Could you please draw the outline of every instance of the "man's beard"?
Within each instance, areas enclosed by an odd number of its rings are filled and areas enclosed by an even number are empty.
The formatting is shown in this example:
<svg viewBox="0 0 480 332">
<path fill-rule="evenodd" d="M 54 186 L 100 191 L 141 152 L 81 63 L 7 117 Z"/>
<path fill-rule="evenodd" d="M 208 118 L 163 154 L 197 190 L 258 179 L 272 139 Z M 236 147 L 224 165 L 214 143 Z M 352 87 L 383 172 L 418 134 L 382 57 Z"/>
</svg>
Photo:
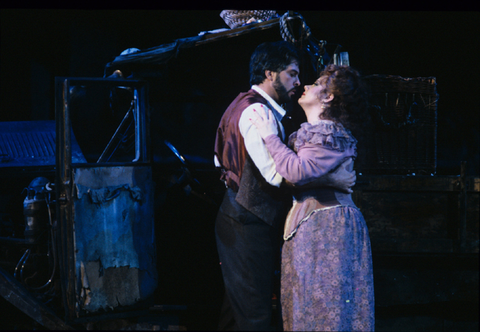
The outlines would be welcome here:
<svg viewBox="0 0 480 332">
<path fill-rule="evenodd" d="M 277 93 L 279 101 L 278 99 L 278 103 L 280 104 L 283 104 L 291 101 L 291 96 L 290 98 L 289 92 L 293 90 L 287 91 L 287 90 L 280 80 L 279 76 L 277 76 L 273 84 L 273 87 Z"/>
</svg>

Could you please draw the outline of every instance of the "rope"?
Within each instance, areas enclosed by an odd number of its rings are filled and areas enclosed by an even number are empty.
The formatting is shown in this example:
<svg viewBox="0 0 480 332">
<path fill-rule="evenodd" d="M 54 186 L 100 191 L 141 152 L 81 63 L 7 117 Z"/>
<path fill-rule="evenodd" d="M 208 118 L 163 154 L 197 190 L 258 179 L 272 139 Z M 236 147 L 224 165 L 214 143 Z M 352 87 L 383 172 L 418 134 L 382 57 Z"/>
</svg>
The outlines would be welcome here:
<svg viewBox="0 0 480 332">
<path fill-rule="evenodd" d="M 315 72 L 319 73 L 324 68 L 323 59 L 326 52 L 325 45 L 328 43 L 324 40 L 317 40 L 312 36 L 310 28 L 307 25 L 303 17 L 299 13 L 288 11 L 280 17 L 280 33 L 283 39 L 284 40 L 305 49 L 310 56 Z M 291 20 L 300 20 L 300 34 L 298 38 L 295 37 L 292 31 L 292 27 Z"/>
<path fill-rule="evenodd" d="M 292 43 L 296 43 L 300 41 L 308 39 L 311 35 L 311 30 L 306 24 L 304 18 L 300 14 L 296 13 L 291 13 L 295 16 L 291 16 L 290 11 L 287 11 L 280 19 L 280 32 L 284 40 Z M 295 19 L 301 19 L 301 31 L 300 38 L 296 39 L 290 29 L 289 21 Z"/>
</svg>

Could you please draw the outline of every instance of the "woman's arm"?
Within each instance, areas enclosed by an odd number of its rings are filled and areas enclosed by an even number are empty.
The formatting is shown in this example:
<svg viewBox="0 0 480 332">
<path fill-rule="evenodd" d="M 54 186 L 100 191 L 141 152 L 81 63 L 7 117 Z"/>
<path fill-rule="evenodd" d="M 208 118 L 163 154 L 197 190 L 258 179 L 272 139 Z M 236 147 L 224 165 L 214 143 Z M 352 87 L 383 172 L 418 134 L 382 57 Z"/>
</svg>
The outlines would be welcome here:
<svg viewBox="0 0 480 332">
<path fill-rule="evenodd" d="M 254 115 L 254 120 L 250 120 L 257 128 L 260 135 L 264 140 L 268 150 L 275 162 L 277 172 L 289 182 L 297 186 L 303 185 L 308 183 L 323 176 L 354 154 L 354 151 L 347 150 L 342 152 L 337 150 L 326 148 L 318 144 L 307 143 L 301 147 L 297 153 L 296 153 L 286 146 L 275 133 L 276 131 L 272 113 L 262 114 L 260 110 Z"/>
<path fill-rule="evenodd" d="M 275 135 L 270 135 L 265 140 L 266 145 L 275 162 L 277 172 L 288 181 L 297 186 L 306 184 L 326 174 L 348 158 L 352 156 L 352 152 L 347 150 L 343 152 L 337 150 L 327 149 L 320 145 L 316 144 L 307 143 L 296 153 L 289 148 Z"/>
</svg>

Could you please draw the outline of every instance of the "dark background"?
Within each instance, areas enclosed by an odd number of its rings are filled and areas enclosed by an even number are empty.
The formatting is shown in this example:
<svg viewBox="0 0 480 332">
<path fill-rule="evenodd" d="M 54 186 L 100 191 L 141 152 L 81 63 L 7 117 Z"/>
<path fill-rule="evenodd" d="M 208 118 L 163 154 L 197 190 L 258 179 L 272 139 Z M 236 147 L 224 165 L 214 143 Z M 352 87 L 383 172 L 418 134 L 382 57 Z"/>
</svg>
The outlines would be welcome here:
<svg viewBox="0 0 480 332">
<path fill-rule="evenodd" d="M 437 175 L 460 175 L 460 161 L 467 161 L 467 175 L 480 176 L 480 141 L 478 97 L 479 52 L 478 39 L 480 16 L 478 12 L 422 11 L 324 11 L 294 10 L 302 15 L 316 40 L 327 40 L 327 45 L 342 44 L 342 51 L 349 52 L 351 65 L 364 75 L 377 74 L 411 77 L 436 77 L 439 96 L 437 118 Z M 204 31 L 227 27 L 219 15 L 222 9 L 210 10 L 156 10 L 124 9 L 120 10 L 62 9 L 2 9 L 0 13 L 0 121 L 54 120 L 55 116 L 54 91 L 54 77 L 103 77 L 105 66 L 124 50 L 133 47 L 143 50 L 172 42 L 180 38 L 193 37 Z M 163 162 L 174 156 L 160 143 L 166 138 L 199 167 L 212 171 L 213 144 L 216 126 L 226 106 L 238 93 L 249 88 L 247 68 L 250 54 L 263 35 L 253 34 L 180 52 L 168 69 L 162 68 L 151 92 L 150 100 L 155 111 L 152 115 L 152 129 L 157 175 L 165 171 Z M 222 294 L 222 287 L 213 231 L 216 207 L 185 193 L 182 187 L 160 182 L 155 213 L 159 262 L 159 285 L 156 304 L 187 304 L 196 314 L 190 318 L 190 327 L 201 329 L 214 329 Z M 207 175 L 204 180 L 200 171 L 200 181 L 210 186 L 221 185 L 216 176 Z M 265 36 L 281 39 L 272 28 Z M 160 79 L 166 69 L 168 80 Z M 281 16 L 287 10 L 277 10 Z M 167 177 L 159 179 L 169 182 Z"/>
<path fill-rule="evenodd" d="M 299 11 L 316 39 L 326 40 L 330 44 L 341 44 L 350 55 L 351 65 L 365 75 L 373 74 L 396 75 L 404 77 L 424 77 L 433 76 L 437 78 L 438 108 L 437 174 L 459 175 L 460 160 L 467 160 L 468 175 L 479 175 L 479 114 L 477 96 L 479 89 L 478 43 L 479 21 L 479 12 L 420 11 Z M 54 119 L 53 84 L 55 76 L 103 77 L 105 65 L 127 48 L 133 47 L 144 49 L 172 42 L 179 38 L 192 37 L 203 31 L 227 27 L 219 15 L 222 10 L 120 10 L 2 9 L 1 14 L 0 65 L 1 90 L 1 121 Z M 244 77 L 231 76 L 230 80 L 248 90 L 248 77 L 246 72 Z M 225 57 L 225 63 L 218 63 L 218 68 L 224 71 L 232 61 Z M 210 157 L 210 145 L 200 155 Z M 195 77 L 178 77 L 180 81 L 191 81 Z M 232 96 L 239 90 L 232 83 Z M 230 82 L 217 82 L 225 88 Z M 248 62 L 248 52 L 243 61 Z M 203 133 L 213 138 L 213 133 Z M 287 11 L 277 10 L 280 15 Z"/>
</svg>

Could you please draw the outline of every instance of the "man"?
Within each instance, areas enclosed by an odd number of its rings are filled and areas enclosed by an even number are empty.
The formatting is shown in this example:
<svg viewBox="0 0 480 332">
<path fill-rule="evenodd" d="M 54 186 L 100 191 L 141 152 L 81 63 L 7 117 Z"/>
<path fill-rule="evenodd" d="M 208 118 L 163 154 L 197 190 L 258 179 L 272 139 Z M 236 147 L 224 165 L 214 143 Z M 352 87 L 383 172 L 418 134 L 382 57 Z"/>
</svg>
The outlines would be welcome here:
<svg viewBox="0 0 480 332">
<path fill-rule="evenodd" d="M 221 169 L 221 179 L 225 182 L 227 189 L 217 216 L 215 229 L 217 245 L 225 287 L 225 301 L 218 329 L 253 330 L 271 330 L 273 280 L 275 263 L 279 256 L 280 237 L 279 233 L 282 229 L 292 198 L 281 176 L 276 172 L 275 164 L 255 127 L 250 121 L 254 116 L 254 109 L 272 110 L 278 124 L 278 134 L 285 140 L 284 130 L 281 121 L 286 112 L 280 105 L 289 102 L 300 84 L 299 76 L 299 57 L 295 48 L 286 41 L 264 43 L 259 45 L 252 55 L 250 62 L 250 82 L 252 86 L 248 92 L 242 93 L 232 102 L 223 115 L 218 128 L 215 145 L 215 165 Z M 337 173 L 345 190 L 354 183 L 354 175 L 347 173 L 340 167 L 341 171 Z M 331 184 L 340 181 L 327 174 L 325 183 Z M 232 316 L 230 320 L 227 315 L 228 311 Z"/>
</svg>

